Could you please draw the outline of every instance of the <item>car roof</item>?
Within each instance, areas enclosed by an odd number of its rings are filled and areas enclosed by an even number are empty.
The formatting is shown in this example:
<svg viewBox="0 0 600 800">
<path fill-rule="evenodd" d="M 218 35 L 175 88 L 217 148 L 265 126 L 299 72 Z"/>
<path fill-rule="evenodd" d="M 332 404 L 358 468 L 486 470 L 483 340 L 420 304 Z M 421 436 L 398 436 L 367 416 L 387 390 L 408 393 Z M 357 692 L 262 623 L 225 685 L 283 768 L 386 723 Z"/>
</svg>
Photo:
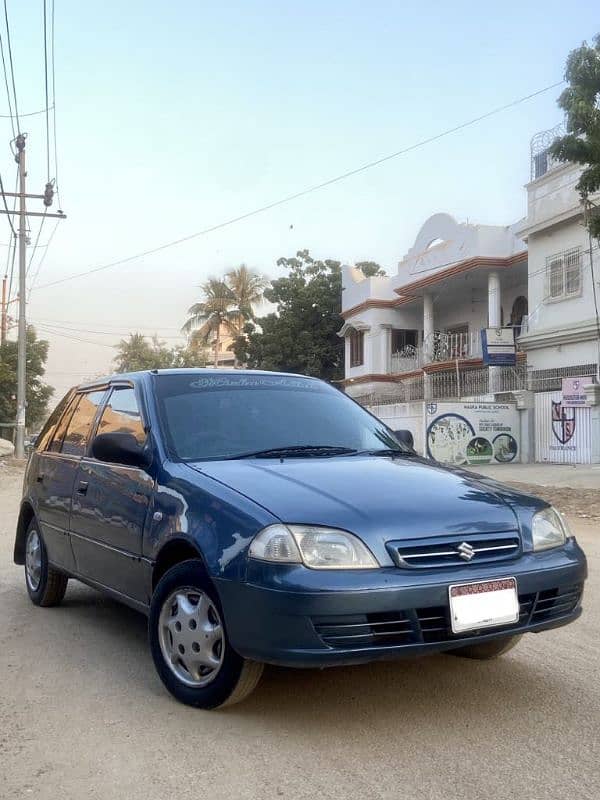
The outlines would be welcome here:
<svg viewBox="0 0 600 800">
<path fill-rule="evenodd" d="M 308 380 L 319 380 L 316 378 L 295 373 L 277 372 L 263 370 L 208 368 L 175 368 L 171 369 L 163 369 L 147 370 L 124 373 L 116 373 L 79 384 L 75 389 L 80 391 L 94 388 L 117 382 L 129 382 L 134 383 L 138 382 L 148 375 L 156 376 L 161 375 L 200 375 L 204 376 L 213 375 L 264 375 L 279 377 L 287 377 L 304 378 Z"/>
</svg>

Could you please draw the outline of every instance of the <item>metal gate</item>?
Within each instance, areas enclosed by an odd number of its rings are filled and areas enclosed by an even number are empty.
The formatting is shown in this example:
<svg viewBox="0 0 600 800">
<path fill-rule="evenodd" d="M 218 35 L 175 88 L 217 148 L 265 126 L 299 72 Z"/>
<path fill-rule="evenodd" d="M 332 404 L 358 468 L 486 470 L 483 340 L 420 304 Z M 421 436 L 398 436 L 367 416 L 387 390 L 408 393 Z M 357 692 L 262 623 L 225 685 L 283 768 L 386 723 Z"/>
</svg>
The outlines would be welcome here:
<svg viewBox="0 0 600 800">
<path fill-rule="evenodd" d="M 537 462 L 572 463 L 591 464 L 592 442 L 591 408 L 587 407 L 562 407 L 562 392 L 558 392 L 535 393 L 535 457 Z"/>
</svg>

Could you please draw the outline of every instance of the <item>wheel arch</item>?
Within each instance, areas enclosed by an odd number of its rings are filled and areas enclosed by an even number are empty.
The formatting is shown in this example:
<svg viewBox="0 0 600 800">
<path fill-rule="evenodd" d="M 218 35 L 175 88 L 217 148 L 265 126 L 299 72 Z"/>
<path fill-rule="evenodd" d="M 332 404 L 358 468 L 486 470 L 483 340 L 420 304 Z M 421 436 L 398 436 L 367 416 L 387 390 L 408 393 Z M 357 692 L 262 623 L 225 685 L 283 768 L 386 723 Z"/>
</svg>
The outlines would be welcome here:
<svg viewBox="0 0 600 800">
<path fill-rule="evenodd" d="M 206 566 L 206 562 L 200 549 L 196 544 L 183 536 L 176 536 L 165 543 L 160 550 L 154 563 L 152 573 L 152 591 L 166 572 L 172 567 L 187 560 L 194 559 L 201 561 L 204 576 L 210 581 L 210 575 Z"/>
<path fill-rule="evenodd" d="M 25 543 L 27 530 L 32 520 L 35 519 L 35 512 L 33 506 L 29 500 L 24 500 L 21 506 L 18 519 L 17 526 L 14 549 L 13 559 L 16 564 L 21 565 L 25 564 Z"/>
</svg>

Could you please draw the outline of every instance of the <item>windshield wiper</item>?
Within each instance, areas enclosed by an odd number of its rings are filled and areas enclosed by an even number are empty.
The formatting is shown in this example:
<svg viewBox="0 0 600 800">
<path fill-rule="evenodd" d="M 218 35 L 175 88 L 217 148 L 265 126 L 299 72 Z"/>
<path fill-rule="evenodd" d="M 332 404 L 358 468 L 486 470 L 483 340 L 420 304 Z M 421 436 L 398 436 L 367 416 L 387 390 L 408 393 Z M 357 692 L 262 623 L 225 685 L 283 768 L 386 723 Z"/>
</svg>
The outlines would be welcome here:
<svg viewBox="0 0 600 800">
<path fill-rule="evenodd" d="M 242 459 L 247 458 L 270 458 L 299 457 L 303 456 L 312 457 L 334 456 L 336 455 L 353 454 L 359 451 L 354 449 L 340 446 L 318 445 L 292 445 L 288 446 L 247 452 L 228 457 L 228 460 Z"/>
<path fill-rule="evenodd" d="M 409 450 L 404 450 L 389 448 L 381 448 L 383 449 L 368 450 L 360 451 L 360 454 L 378 456 L 389 456 L 393 457 L 395 456 L 412 458 L 419 456 L 416 452 Z"/>
</svg>

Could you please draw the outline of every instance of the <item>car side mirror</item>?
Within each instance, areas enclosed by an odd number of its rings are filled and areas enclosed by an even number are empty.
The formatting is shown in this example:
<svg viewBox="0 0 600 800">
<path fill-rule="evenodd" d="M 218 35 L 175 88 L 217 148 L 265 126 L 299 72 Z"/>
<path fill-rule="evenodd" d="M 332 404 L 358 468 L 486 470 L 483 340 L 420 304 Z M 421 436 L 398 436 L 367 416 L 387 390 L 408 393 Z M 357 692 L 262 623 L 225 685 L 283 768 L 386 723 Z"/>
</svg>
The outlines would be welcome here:
<svg viewBox="0 0 600 800">
<path fill-rule="evenodd" d="M 414 450 L 414 439 L 411 431 L 402 429 L 394 431 L 394 435 L 398 441 L 406 445 L 411 449 Z"/>
<path fill-rule="evenodd" d="M 128 432 L 99 433 L 93 440 L 91 451 L 92 456 L 100 461 L 137 467 L 141 469 L 147 469 L 151 461 L 147 447 L 139 444 L 134 435 Z"/>
</svg>

